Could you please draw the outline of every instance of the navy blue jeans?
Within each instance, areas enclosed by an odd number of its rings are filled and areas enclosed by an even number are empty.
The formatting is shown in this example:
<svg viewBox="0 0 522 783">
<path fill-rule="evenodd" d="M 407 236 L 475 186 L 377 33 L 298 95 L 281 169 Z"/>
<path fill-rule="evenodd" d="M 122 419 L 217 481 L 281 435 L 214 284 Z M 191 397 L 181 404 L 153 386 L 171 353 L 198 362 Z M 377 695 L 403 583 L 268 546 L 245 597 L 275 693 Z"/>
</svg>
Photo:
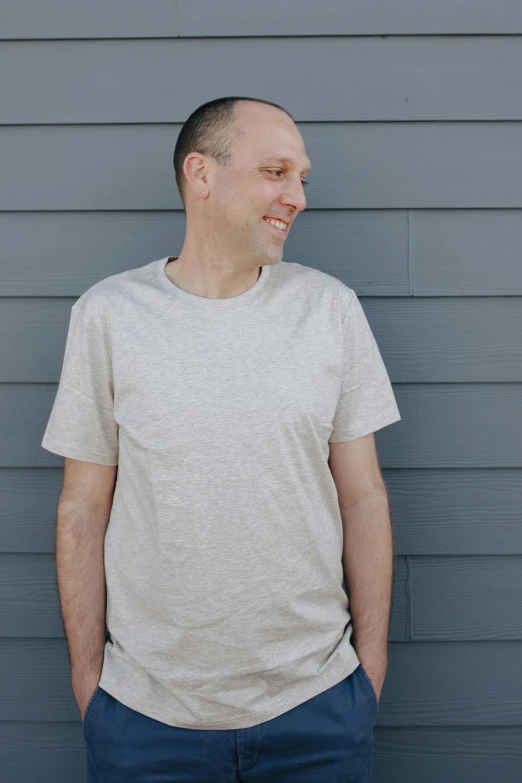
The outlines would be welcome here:
<svg viewBox="0 0 522 783">
<path fill-rule="evenodd" d="M 366 671 L 359 665 L 353 673 L 335 685 L 275 718 L 248 728 L 221 730 L 190 729 L 172 726 L 151 718 L 128 707 L 98 686 L 91 698 L 84 714 L 83 726 L 87 749 L 88 783 L 287 783 L 368 783 L 373 761 L 373 731 L 378 712 L 376 693 Z"/>
</svg>

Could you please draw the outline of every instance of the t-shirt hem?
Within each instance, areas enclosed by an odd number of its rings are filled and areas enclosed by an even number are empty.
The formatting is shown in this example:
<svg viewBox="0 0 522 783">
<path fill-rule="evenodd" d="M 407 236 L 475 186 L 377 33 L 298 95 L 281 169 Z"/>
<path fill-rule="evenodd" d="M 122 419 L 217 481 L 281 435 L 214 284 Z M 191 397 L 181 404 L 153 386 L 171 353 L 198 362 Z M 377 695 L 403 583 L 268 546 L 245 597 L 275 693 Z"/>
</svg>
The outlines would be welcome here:
<svg viewBox="0 0 522 783">
<path fill-rule="evenodd" d="M 107 670 L 103 671 L 99 683 L 100 687 L 126 706 L 146 716 L 172 726 L 193 729 L 223 730 L 244 728 L 248 728 L 273 719 L 294 708 L 340 682 L 354 672 L 361 662 L 352 646 L 352 654 L 348 660 L 341 660 L 313 680 L 309 686 L 298 691 L 294 690 L 290 697 L 273 700 L 269 708 L 259 713 L 253 718 L 249 718 L 225 721 L 209 721 L 194 723 L 184 721 L 173 716 L 173 709 L 166 710 L 157 704 L 137 699 L 133 688 L 123 688 L 121 681 L 110 676 Z M 129 684 L 137 675 L 137 671 L 133 668 L 126 672 L 120 672 Z M 146 679 L 149 675 L 142 675 L 142 679 Z M 119 659 L 118 663 L 121 667 L 123 662 Z"/>
</svg>

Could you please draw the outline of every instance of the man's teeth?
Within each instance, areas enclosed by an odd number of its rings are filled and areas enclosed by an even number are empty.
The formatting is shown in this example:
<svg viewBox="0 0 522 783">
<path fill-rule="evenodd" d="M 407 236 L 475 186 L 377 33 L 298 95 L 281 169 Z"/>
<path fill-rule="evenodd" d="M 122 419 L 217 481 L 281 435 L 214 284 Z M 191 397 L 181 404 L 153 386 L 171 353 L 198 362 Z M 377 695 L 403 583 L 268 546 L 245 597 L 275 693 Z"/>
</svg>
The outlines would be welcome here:
<svg viewBox="0 0 522 783">
<path fill-rule="evenodd" d="M 263 218 L 272 225 L 283 230 L 286 230 L 286 226 L 287 224 L 283 222 L 271 219 Z"/>
</svg>

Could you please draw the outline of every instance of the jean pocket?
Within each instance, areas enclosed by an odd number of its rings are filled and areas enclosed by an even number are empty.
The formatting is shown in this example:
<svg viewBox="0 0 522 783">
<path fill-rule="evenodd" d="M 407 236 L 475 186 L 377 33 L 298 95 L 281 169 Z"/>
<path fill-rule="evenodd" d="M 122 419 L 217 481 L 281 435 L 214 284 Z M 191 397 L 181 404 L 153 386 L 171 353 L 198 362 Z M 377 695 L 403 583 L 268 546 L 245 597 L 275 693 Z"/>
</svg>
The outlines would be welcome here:
<svg viewBox="0 0 522 783">
<path fill-rule="evenodd" d="M 359 664 L 358 669 L 361 676 L 366 684 L 369 691 L 373 700 L 374 706 L 375 717 L 376 719 L 379 708 L 379 703 L 377 697 L 377 695 L 372 682 L 369 676 L 362 665 L 363 664 Z"/>
<path fill-rule="evenodd" d="M 86 725 L 90 715 L 92 708 L 102 691 L 102 690 L 98 684 L 90 698 L 84 713 L 82 723 L 84 734 L 85 734 Z"/>
</svg>

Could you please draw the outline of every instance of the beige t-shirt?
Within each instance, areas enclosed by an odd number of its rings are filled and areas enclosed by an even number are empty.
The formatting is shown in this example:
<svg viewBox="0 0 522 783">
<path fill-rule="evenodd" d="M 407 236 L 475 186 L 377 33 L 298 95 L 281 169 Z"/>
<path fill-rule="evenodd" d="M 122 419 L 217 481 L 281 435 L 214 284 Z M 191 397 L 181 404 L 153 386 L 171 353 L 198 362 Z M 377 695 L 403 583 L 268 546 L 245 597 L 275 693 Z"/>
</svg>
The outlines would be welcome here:
<svg viewBox="0 0 522 783">
<path fill-rule="evenodd" d="M 164 258 L 101 280 L 85 292 L 72 307 L 60 382 L 41 447 L 63 456 L 118 467 L 113 503 L 104 543 L 108 630 L 100 686 L 127 706 L 172 726 L 206 729 L 245 728 L 272 719 L 343 680 L 360 664 L 350 640 L 352 628 L 342 566 L 343 532 L 336 488 L 328 464 L 329 442 L 349 441 L 401 419 L 383 361 L 356 293 L 332 275 L 299 264 L 281 261 L 264 267 L 256 283 L 241 295 L 213 300 L 184 291 L 168 280 Z"/>
</svg>

